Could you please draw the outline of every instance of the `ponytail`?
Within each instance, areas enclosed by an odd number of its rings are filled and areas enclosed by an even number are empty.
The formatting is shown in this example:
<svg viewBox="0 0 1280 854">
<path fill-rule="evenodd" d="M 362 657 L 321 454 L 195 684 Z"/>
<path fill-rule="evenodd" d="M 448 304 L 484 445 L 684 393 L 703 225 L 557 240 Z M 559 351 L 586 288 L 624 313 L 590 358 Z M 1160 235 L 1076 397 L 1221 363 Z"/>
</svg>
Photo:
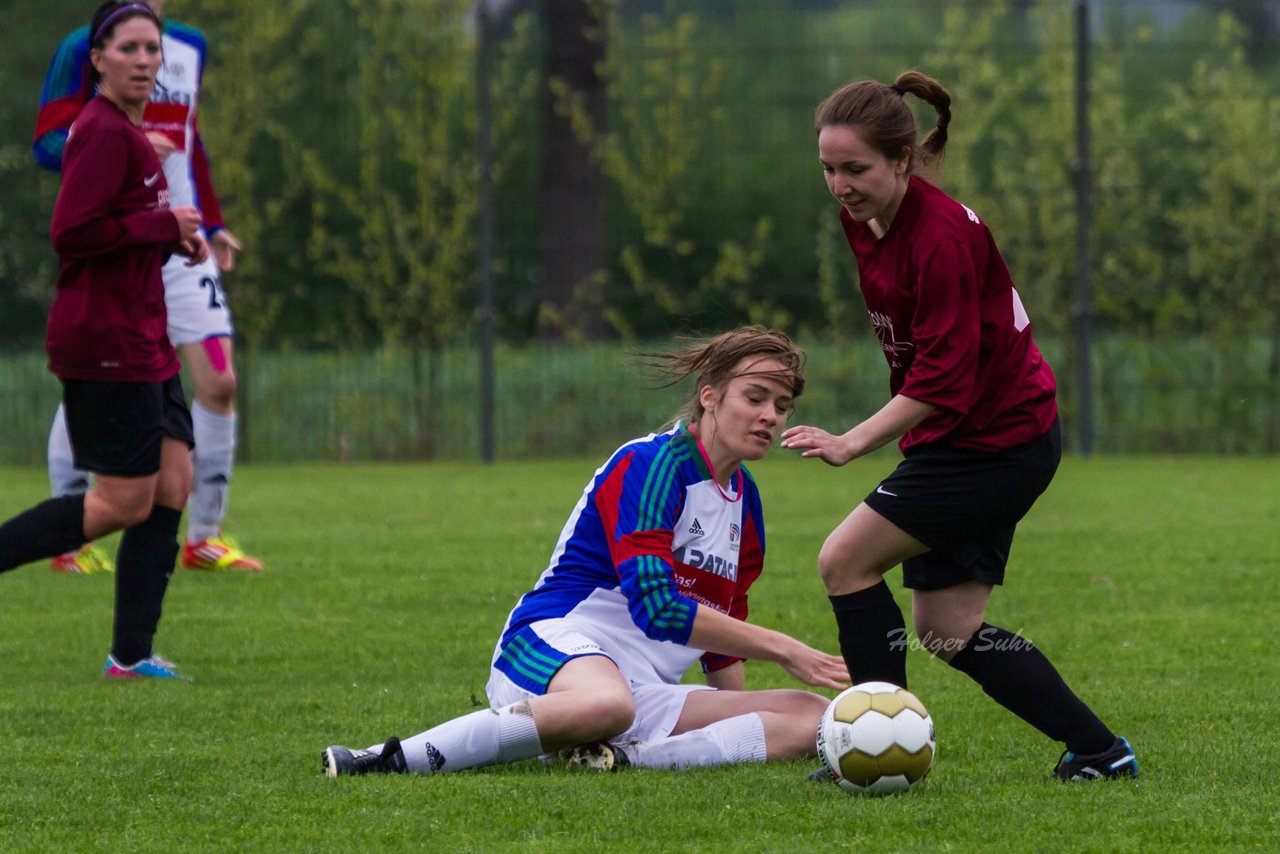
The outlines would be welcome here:
<svg viewBox="0 0 1280 854">
<path fill-rule="evenodd" d="M 815 131 L 830 126 L 857 127 L 864 141 L 886 157 L 895 160 L 901 157 L 904 148 L 910 150 L 909 171 L 914 171 L 915 165 L 930 166 L 941 160 L 948 137 L 948 127 L 951 119 L 950 94 L 938 81 L 917 71 L 908 71 L 899 75 L 891 86 L 874 81 L 861 81 L 850 83 L 837 90 L 819 105 L 815 113 Z M 913 113 L 903 100 L 907 94 L 912 94 L 934 107 L 937 114 L 936 125 L 919 144 L 916 140 L 917 128 Z"/>
</svg>

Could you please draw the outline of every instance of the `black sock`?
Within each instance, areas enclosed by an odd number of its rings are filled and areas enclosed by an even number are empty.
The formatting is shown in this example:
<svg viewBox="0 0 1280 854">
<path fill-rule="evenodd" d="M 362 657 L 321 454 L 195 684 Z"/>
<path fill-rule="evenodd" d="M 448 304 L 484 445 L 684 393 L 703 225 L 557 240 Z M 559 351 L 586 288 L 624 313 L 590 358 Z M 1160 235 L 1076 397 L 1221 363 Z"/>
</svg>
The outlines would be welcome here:
<svg viewBox="0 0 1280 854">
<path fill-rule="evenodd" d="M 86 541 L 84 534 L 84 494 L 77 494 L 49 499 L 12 518 L 0 526 L 0 573 L 40 559 L 52 557 L 81 547 Z"/>
<path fill-rule="evenodd" d="M 951 660 L 951 666 L 971 677 L 997 702 L 1052 739 L 1066 744 L 1068 749 L 1079 754 L 1094 754 L 1108 750 L 1115 741 L 1115 736 L 1088 707 L 1069 688 L 1049 660 L 1026 639 L 1000 628 L 983 623 L 975 634 Z"/>
<path fill-rule="evenodd" d="M 128 666 L 152 655 L 152 641 L 160 619 L 163 599 L 179 548 L 177 538 L 182 511 L 157 505 L 148 519 L 124 531 L 117 554 L 115 612 L 112 655 L 120 665 Z"/>
<path fill-rule="evenodd" d="M 874 586 L 854 593 L 829 596 L 837 622 L 840 648 L 853 684 L 870 681 L 883 681 L 907 688 L 906 665 L 907 636 L 903 616 L 884 580 Z"/>
</svg>

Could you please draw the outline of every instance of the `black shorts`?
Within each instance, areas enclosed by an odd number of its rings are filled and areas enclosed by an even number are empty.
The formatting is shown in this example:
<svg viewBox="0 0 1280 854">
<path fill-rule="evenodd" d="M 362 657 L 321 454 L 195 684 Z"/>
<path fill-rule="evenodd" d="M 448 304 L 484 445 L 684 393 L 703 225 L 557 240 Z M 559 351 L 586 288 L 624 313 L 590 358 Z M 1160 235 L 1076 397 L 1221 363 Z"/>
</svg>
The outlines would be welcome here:
<svg viewBox="0 0 1280 854">
<path fill-rule="evenodd" d="M 1016 525 L 1051 481 L 1061 459 L 1061 434 L 1057 419 L 1047 434 L 1024 445 L 1001 452 L 982 452 L 939 445 L 914 448 L 899 465 L 864 501 L 890 522 L 931 548 L 929 552 L 903 561 L 903 586 L 932 591 L 975 580 L 1001 585 Z"/>
<path fill-rule="evenodd" d="M 63 398 L 67 427 L 76 467 L 97 474 L 124 477 L 144 477 L 159 473 L 163 438 L 169 436 L 194 447 L 193 424 L 179 375 L 162 382 L 112 382 L 63 379 Z"/>
</svg>

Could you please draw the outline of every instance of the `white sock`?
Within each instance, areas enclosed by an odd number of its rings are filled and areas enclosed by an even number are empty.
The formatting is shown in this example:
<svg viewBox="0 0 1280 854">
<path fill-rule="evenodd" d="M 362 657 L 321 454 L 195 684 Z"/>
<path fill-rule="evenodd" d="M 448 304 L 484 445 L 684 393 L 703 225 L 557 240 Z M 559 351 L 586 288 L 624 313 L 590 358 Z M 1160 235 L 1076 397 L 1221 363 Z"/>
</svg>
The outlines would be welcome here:
<svg viewBox="0 0 1280 854">
<path fill-rule="evenodd" d="M 534 722 L 525 701 L 501 709 L 477 711 L 446 722 L 400 742 L 409 771 L 417 773 L 432 773 L 458 770 L 501 762 L 511 762 L 538 756 L 543 752 Z"/>
<path fill-rule="evenodd" d="M 90 473 L 75 468 L 72 449 L 66 424 L 64 406 L 60 404 L 55 415 L 51 428 L 48 441 L 47 458 L 48 472 L 52 496 L 58 497 L 87 493 L 90 485 Z"/>
<path fill-rule="evenodd" d="M 188 508 L 187 542 L 196 543 L 217 535 L 226 512 L 226 501 L 236 445 L 236 414 L 221 416 L 210 412 L 197 401 L 191 409 L 196 447 L 193 455 L 194 469 L 193 485 Z"/>
<path fill-rule="evenodd" d="M 765 761 L 767 757 L 763 722 L 757 713 L 749 713 L 713 723 L 705 727 L 676 736 L 624 746 L 632 765 L 653 768 L 678 768 Z"/>
</svg>

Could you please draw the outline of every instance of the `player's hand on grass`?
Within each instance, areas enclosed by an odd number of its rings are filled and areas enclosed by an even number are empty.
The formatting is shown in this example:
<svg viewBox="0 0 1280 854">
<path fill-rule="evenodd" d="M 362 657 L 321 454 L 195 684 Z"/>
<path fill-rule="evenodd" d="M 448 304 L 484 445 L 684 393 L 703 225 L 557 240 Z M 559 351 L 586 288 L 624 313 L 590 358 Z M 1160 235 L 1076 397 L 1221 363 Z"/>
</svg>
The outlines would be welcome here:
<svg viewBox="0 0 1280 854">
<path fill-rule="evenodd" d="M 848 440 L 848 434 L 836 436 L 820 428 L 804 425 L 797 425 L 782 432 L 781 443 L 782 448 L 800 450 L 803 457 L 816 457 L 833 466 L 842 466 L 851 460 L 856 456 Z"/>
</svg>

